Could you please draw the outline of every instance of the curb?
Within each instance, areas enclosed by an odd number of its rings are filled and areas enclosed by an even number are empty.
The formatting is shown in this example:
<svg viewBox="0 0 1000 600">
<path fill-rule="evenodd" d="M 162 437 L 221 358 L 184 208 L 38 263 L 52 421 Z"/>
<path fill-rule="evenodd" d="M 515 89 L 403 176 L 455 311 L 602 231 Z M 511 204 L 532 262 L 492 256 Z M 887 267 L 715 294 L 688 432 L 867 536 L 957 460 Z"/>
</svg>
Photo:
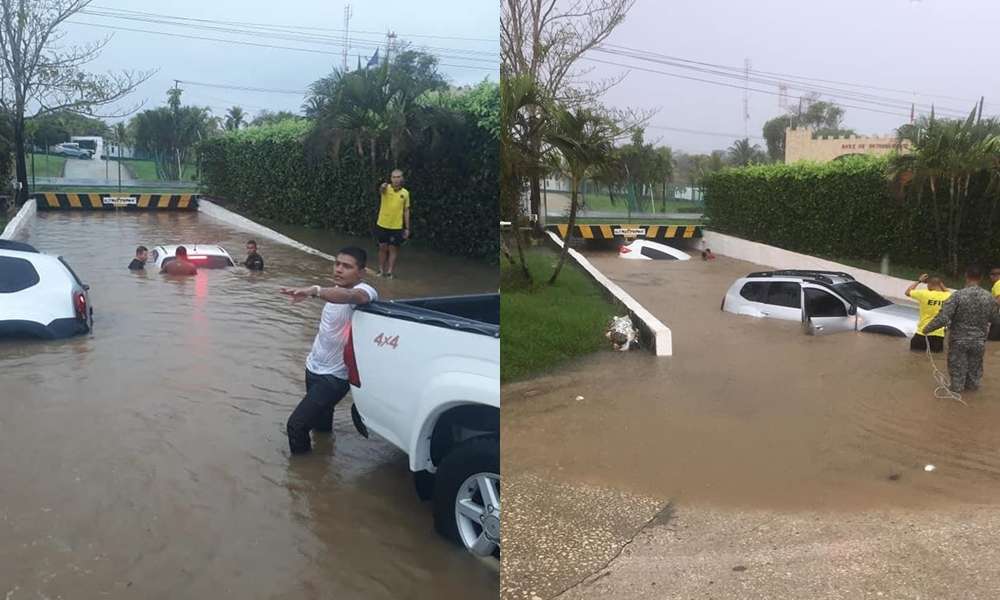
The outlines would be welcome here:
<svg viewBox="0 0 1000 600">
<path fill-rule="evenodd" d="M 37 205 L 35 199 L 30 199 L 23 204 L 21 208 L 12 220 L 6 226 L 0 235 L 0 239 L 13 240 L 37 213 Z"/>
<path fill-rule="evenodd" d="M 633 319 L 638 322 L 641 330 L 652 342 L 652 348 L 655 356 L 672 356 L 672 334 L 671 330 L 618 285 L 610 280 L 577 251 L 570 248 L 567 253 L 600 285 L 627 309 Z M 548 235 L 559 248 L 563 248 L 563 242 L 553 231 L 546 231 Z"/>
</svg>

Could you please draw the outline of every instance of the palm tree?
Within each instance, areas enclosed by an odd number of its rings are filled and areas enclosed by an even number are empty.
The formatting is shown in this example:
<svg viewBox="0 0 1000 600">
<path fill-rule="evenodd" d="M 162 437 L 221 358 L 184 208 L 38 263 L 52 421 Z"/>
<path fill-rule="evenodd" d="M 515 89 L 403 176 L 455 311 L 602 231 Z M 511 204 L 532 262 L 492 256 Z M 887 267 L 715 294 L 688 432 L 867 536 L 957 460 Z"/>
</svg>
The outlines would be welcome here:
<svg viewBox="0 0 1000 600">
<path fill-rule="evenodd" d="M 728 150 L 729 158 L 731 163 L 738 166 L 746 166 L 754 163 L 763 162 L 763 152 L 757 144 L 751 145 L 748 138 L 744 138 L 735 142 Z"/>
<path fill-rule="evenodd" d="M 383 63 L 380 67 L 348 72 L 336 71 L 314 83 L 305 107 L 307 115 L 316 119 L 312 137 L 313 145 L 330 149 L 336 158 L 343 144 L 353 145 L 360 156 L 367 156 L 374 177 L 378 160 L 383 157 L 396 166 L 415 140 L 419 139 L 433 127 L 439 112 L 420 106 L 418 101 L 425 93 L 445 88 L 447 83 L 436 71 L 436 57 L 420 52 L 405 51 L 393 59 L 393 63 Z"/>
<path fill-rule="evenodd" d="M 563 247 L 556 267 L 549 281 L 550 285 L 555 283 L 567 256 L 569 247 L 568 240 L 574 229 L 578 208 L 578 196 L 580 185 L 585 177 L 612 159 L 613 153 L 613 142 L 620 135 L 620 131 L 610 119 L 591 109 L 580 108 L 572 110 L 562 109 L 557 110 L 552 120 L 552 126 L 545 136 L 545 141 L 559 152 L 565 162 L 571 184 L 571 205 L 567 231 L 563 241 Z"/>
<path fill-rule="evenodd" d="M 523 184 L 531 169 L 539 167 L 533 159 L 534 155 L 528 143 L 547 121 L 547 107 L 535 83 L 527 76 L 504 77 L 500 80 L 501 107 L 500 114 L 500 166 L 501 218 L 511 221 L 522 275 L 527 283 L 532 283 L 533 279 L 524 257 L 520 226 Z"/>
<path fill-rule="evenodd" d="M 238 106 L 232 106 L 227 112 L 225 119 L 225 129 L 231 131 L 239 130 L 245 121 L 246 115 L 242 108 Z"/>
<path fill-rule="evenodd" d="M 981 194 L 993 194 L 993 205 L 991 219 L 996 207 L 996 191 L 1000 160 L 1000 123 L 994 119 L 983 120 L 975 107 L 965 120 L 936 119 L 933 114 L 898 129 L 899 140 L 910 142 L 910 153 L 895 153 L 890 159 L 889 176 L 899 190 L 910 193 L 919 203 L 928 196 L 935 227 L 939 256 L 944 255 L 948 270 L 955 276 L 959 270 L 960 237 L 966 211 L 973 200 L 979 200 L 971 197 L 975 188 Z M 984 177 L 987 183 L 982 188 L 973 184 Z M 945 247 L 942 253 L 942 240 Z"/>
</svg>

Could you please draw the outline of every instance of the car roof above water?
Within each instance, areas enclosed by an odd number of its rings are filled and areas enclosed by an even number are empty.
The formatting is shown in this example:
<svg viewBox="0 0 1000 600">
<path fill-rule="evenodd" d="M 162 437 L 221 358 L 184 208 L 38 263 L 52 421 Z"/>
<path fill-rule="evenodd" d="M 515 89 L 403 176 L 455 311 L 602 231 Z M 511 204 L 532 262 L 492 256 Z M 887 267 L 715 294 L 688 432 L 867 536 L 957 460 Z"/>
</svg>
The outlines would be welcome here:
<svg viewBox="0 0 1000 600">
<path fill-rule="evenodd" d="M 855 281 L 855 278 L 848 273 L 836 271 L 816 270 L 775 270 L 773 271 L 765 271 L 753 272 L 747 275 L 745 279 L 803 280 L 810 281 L 816 281 L 830 285 L 845 283 Z"/>
</svg>

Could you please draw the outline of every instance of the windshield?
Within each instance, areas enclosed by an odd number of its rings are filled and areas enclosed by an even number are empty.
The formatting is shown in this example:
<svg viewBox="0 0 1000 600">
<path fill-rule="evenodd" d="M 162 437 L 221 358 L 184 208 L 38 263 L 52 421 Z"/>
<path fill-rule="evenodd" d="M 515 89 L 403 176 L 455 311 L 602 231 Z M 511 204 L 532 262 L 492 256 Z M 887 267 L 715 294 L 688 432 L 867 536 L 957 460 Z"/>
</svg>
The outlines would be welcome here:
<svg viewBox="0 0 1000 600">
<path fill-rule="evenodd" d="M 870 310 L 888 306 L 892 303 L 874 291 L 859 282 L 853 281 L 834 285 L 833 288 L 852 304 L 856 304 L 859 308 Z"/>
</svg>

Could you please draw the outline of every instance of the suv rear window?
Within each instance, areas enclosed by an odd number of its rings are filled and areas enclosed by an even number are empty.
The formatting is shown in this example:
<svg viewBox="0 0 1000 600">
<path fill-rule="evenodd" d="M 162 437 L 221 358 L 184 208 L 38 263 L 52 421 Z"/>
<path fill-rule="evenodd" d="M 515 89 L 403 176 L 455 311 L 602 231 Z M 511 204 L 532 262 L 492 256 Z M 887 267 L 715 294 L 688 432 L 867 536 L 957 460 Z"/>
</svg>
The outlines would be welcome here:
<svg viewBox="0 0 1000 600">
<path fill-rule="evenodd" d="M 768 282 L 751 281 L 745 284 L 739 294 L 744 298 L 751 301 L 756 302 L 766 303 L 767 299 Z"/>
<path fill-rule="evenodd" d="M 233 262 L 228 258 L 224 256 L 214 255 L 207 256 L 189 255 L 188 260 L 197 267 L 202 268 L 222 268 L 234 266 Z M 168 257 L 163 260 L 161 268 L 176 260 L 176 257 Z"/>
<path fill-rule="evenodd" d="M 654 259 L 661 259 L 676 260 L 675 257 L 665 252 L 652 248 L 643 246 L 639 252 L 644 256 Z"/>
<path fill-rule="evenodd" d="M 38 284 L 40 280 L 39 275 L 30 261 L 20 258 L 0 256 L 0 293 L 11 293 L 18 292 Z"/>
</svg>

